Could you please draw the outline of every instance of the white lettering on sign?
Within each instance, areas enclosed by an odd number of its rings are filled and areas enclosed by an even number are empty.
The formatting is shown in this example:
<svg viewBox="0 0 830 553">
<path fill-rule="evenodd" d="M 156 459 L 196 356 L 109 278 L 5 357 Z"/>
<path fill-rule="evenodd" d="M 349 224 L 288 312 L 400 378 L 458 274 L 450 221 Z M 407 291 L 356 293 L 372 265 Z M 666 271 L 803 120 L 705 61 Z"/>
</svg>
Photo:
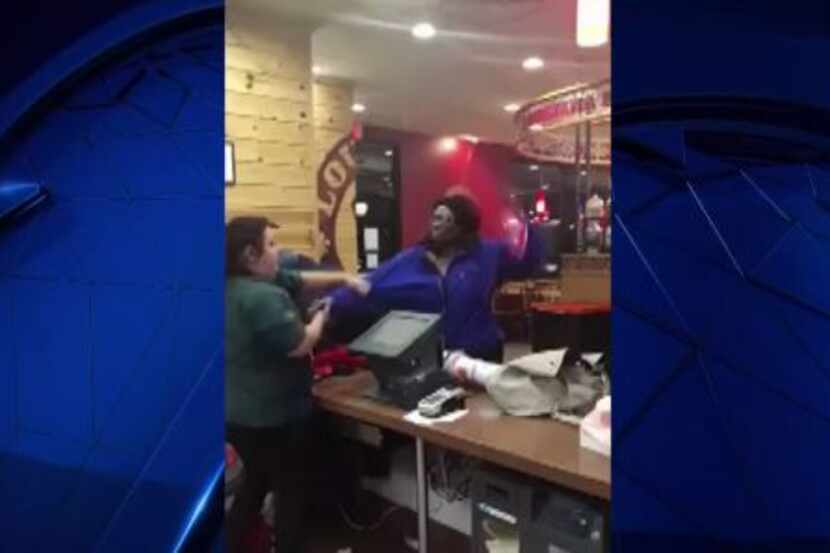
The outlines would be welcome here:
<svg viewBox="0 0 830 553">
<path fill-rule="evenodd" d="M 330 189 L 320 191 L 320 194 L 326 196 L 325 198 L 320 197 L 319 209 L 328 217 L 332 217 L 338 200 L 337 195 Z"/>
<path fill-rule="evenodd" d="M 354 185 L 356 164 L 352 151 L 354 144 L 350 136 L 345 136 L 336 144 L 332 148 L 324 158 L 317 172 L 317 189 L 319 215 L 318 228 L 325 249 L 322 253 L 321 261 L 336 267 L 342 267 L 337 248 L 336 234 L 337 230 L 336 222 L 346 191 Z"/>
<path fill-rule="evenodd" d="M 575 90 L 564 91 L 560 94 L 553 93 L 530 104 L 519 111 L 518 120 L 523 128 L 528 128 L 532 125 L 539 125 L 549 130 L 563 127 L 598 118 L 611 117 L 611 102 L 610 83 L 607 81 Z"/>
</svg>

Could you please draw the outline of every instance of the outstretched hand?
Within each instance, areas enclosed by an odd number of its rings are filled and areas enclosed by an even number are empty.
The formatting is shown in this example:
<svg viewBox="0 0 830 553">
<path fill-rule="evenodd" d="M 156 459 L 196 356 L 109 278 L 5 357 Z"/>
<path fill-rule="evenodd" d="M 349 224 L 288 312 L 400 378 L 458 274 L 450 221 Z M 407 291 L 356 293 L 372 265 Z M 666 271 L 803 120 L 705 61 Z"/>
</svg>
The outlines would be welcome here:
<svg viewBox="0 0 830 553">
<path fill-rule="evenodd" d="M 371 283 L 363 277 L 354 276 L 347 279 L 346 284 L 347 287 L 359 295 L 364 297 L 368 295 L 371 290 Z"/>
<path fill-rule="evenodd" d="M 317 300 L 312 303 L 308 310 L 308 315 L 311 320 L 318 314 L 320 314 L 327 320 L 330 314 L 331 302 L 330 298 L 322 298 Z"/>
</svg>

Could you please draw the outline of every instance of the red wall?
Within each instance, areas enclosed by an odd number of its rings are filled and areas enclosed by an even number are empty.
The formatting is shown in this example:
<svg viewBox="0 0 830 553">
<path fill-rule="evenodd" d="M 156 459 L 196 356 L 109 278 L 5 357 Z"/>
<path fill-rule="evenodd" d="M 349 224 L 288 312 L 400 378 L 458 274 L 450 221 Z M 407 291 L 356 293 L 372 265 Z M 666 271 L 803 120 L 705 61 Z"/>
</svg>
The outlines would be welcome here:
<svg viewBox="0 0 830 553">
<path fill-rule="evenodd" d="M 512 147 L 499 144 L 473 143 L 459 139 L 456 151 L 442 152 L 439 146 L 440 138 L 421 134 L 377 127 L 366 127 L 364 139 L 371 142 L 382 142 L 397 145 L 401 168 L 401 192 L 402 246 L 407 247 L 423 238 L 427 230 L 431 204 L 452 189 L 459 188 L 466 189 L 474 197 L 482 211 L 482 235 L 488 237 L 502 236 L 503 230 L 499 213 L 508 206 L 504 198 L 509 190 L 511 160 L 517 157 Z"/>
</svg>

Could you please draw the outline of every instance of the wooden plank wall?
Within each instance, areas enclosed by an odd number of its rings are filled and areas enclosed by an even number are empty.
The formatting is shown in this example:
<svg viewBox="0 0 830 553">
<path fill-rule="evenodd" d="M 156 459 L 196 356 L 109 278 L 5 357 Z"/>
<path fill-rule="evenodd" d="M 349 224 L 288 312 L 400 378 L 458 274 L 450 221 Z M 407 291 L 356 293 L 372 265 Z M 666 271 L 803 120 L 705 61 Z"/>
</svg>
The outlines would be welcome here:
<svg viewBox="0 0 830 553">
<path fill-rule="evenodd" d="M 354 115 L 351 110 L 353 98 L 353 85 L 342 82 L 313 82 L 312 92 L 314 135 L 314 160 L 315 174 L 325 156 L 337 142 L 350 132 Z M 355 195 L 355 187 L 353 182 L 344 195 L 342 206 L 336 220 L 336 233 L 337 249 L 345 270 L 356 272 L 358 263 L 357 254 L 357 238 L 356 221 L 352 207 Z"/>
<path fill-rule="evenodd" d="M 353 118 L 351 110 L 353 86 L 345 82 L 314 82 L 311 73 L 311 30 L 294 25 L 277 28 L 238 12 L 229 10 L 226 19 L 226 135 L 235 145 L 237 184 L 226 189 L 226 218 L 244 214 L 263 214 L 282 225 L 278 235 L 283 246 L 318 259 L 321 252 L 321 241 L 316 230 L 318 222 L 316 183 L 317 168 L 325 155 L 337 141 L 350 131 Z M 344 207 L 337 219 L 338 250 L 347 270 L 355 270 L 357 266 L 357 247 L 356 224 L 352 209 L 354 186 L 344 199 Z"/>
<path fill-rule="evenodd" d="M 317 223 L 316 192 L 312 169 L 313 143 L 313 124 L 311 82 L 311 34 L 293 29 L 269 29 L 267 33 L 257 33 L 244 21 L 229 17 L 226 26 L 226 122 L 226 137 L 235 144 L 237 184 L 226 188 L 226 218 L 244 214 L 257 214 L 267 216 L 282 225 L 279 234 L 282 245 L 307 255 L 315 254 L 315 232 Z"/>
</svg>

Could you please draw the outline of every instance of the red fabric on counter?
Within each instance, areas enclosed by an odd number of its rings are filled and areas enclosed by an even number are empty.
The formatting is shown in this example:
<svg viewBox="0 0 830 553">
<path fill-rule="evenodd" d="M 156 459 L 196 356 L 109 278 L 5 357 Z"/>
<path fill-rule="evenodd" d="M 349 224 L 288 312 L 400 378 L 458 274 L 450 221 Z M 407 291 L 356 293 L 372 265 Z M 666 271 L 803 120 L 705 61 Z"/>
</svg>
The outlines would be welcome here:
<svg viewBox="0 0 830 553">
<path fill-rule="evenodd" d="M 365 357 L 352 355 L 345 346 L 338 346 L 320 352 L 314 355 L 312 366 L 314 379 L 320 380 L 338 373 L 345 373 L 350 374 L 355 371 L 366 368 L 367 361 Z"/>
</svg>

